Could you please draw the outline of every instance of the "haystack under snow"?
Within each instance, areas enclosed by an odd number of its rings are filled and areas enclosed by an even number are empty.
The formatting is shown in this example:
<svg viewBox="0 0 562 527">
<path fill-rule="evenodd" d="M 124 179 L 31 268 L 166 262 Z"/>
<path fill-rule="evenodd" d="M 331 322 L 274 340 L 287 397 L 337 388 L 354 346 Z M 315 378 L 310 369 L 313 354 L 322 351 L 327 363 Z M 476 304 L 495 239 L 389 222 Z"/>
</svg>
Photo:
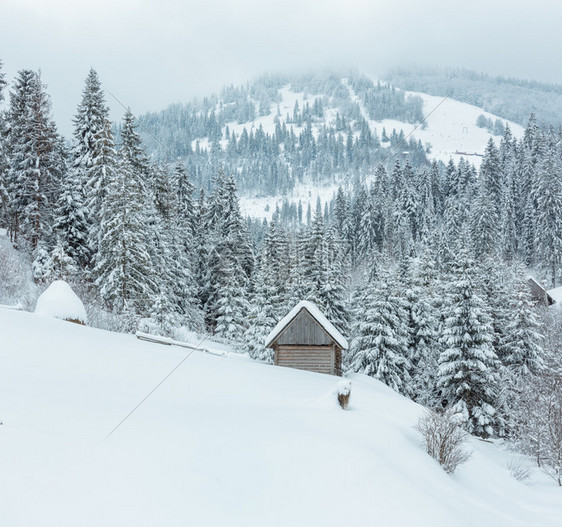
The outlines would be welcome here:
<svg viewBox="0 0 562 527">
<path fill-rule="evenodd" d="M 79 297 L 76 295 L 68 283 L 62 280 L 56 280 L 42 293 L 38 299 L 35 312 L 37 314 L 82 324 L 87 324 L 87 315 L 83 304 Z"/>
</svg>

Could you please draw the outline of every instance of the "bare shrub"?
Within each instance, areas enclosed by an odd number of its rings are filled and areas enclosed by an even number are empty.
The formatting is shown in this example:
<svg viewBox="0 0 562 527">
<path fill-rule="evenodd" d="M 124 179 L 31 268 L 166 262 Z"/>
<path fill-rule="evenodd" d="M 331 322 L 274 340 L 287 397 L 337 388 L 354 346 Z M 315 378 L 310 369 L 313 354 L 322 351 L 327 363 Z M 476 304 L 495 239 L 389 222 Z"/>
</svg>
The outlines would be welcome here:
<svg viewBox="0 0 562 527">
<path fill-rule="evenodd" d="M 513 477 L 518 481 L 524 482 L 530 478 L 530 470 L 528 466 L 514 459 L 513 459 L 507 463 L 505 467 L 511 475 Z"/>
<path fill-rule="evenodd" d="M 470 458 L 472 453 L 465 449 L 468 434 L 460 427 L 451 410 L 441 413 L 428 410 L 424 416 L 420 418 L 415 428 L 421 435 L 425 443 L 427 453 L 439 462 L 447 474 L 453 473 L 458 466 L 465 462 Z"/>
</svg>

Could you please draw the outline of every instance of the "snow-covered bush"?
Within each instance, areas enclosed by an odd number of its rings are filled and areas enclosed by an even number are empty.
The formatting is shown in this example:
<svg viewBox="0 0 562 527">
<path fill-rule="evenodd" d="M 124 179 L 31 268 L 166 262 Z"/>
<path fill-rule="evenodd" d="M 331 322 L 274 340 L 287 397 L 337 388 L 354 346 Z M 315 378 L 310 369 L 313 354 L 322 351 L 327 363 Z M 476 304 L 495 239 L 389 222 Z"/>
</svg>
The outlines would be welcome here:
<svg viewBox="0 0 562 527">
<path fill-rule="evenodd" d="M 458 466 L 467 461 L 471 457 L 471 453 L 465 447 L 468 435 L 460 426 L 456 417 L 450 409 L 441 414 L 429 409 L 424 416 L 420 418 L 415 428 L 421 435 L 425 443 L 427 453 L 439 462 L 447 474 L 453 473 Z"/>
</svg>

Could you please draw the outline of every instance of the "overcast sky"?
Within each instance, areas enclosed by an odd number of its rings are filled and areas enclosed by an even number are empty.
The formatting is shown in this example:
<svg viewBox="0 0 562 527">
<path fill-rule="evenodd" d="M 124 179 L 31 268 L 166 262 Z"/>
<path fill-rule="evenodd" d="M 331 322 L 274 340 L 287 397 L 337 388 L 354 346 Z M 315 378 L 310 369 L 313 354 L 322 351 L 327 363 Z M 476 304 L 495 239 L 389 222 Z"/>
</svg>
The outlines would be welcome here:
<svg viewBox="0 0 562 527">
<path fill-rule="evenodd" d="M 335 67 L 355 67 L 368 74 L 381 76 L 388 68 L 396 66 L 461 66 L 483 72 L 562 83 L 562 0 L 509 1 L 503 0 L 299 0 L 94 0 L 0 0 L 0 54 L 9 82 L 21 68 L 41 69 L 53 101 L 54 115 L 61 131 L 66 134 L 71 133 L 71 118 L 80 99 L 83 83 L 90 67 L 97 70 L 105 87 L 137 114 L 164 108 L 169 104 L 216 91 L 226 83 L 241 83 L 267 71 Z M 123 111 L 108 94 L 107 100 L 112 109 L 112 117 L 118 119 Z"/>
</svg>

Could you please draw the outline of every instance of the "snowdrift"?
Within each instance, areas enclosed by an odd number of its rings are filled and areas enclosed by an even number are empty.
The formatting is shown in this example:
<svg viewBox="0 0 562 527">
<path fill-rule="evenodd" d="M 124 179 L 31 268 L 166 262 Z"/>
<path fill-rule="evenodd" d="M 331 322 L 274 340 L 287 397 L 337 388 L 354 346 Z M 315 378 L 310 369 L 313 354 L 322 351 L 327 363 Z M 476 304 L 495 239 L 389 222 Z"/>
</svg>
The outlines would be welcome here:
<svg viewBox="0 0 562 527">
<path fill-rule="evenodd" d="M 560 526 L 562 507 L 561 490 L 537 470 L 528 485 L 513 479 L 504 466 L 515 456 L 490 443 L 472 440 L 473 458 L 450 477 L 426 454 L 413 427 L 423 409 L 370 378 L 354 375 L 349 410 L 341 411 L 333 395 L 339 378 L 266 365 L 235 355 L 219 357 L 195 351 L 125 422 L 121 421 L 191 350 L 140 341 L 131 335 L 115 334 L 28 313 L 0 310 L 0 388 L 1 392 L 0 463 L 2 467 L 1 524 L 8 526 L 192 525 L 219 526 L 448 526 Z"/>
</svg>

